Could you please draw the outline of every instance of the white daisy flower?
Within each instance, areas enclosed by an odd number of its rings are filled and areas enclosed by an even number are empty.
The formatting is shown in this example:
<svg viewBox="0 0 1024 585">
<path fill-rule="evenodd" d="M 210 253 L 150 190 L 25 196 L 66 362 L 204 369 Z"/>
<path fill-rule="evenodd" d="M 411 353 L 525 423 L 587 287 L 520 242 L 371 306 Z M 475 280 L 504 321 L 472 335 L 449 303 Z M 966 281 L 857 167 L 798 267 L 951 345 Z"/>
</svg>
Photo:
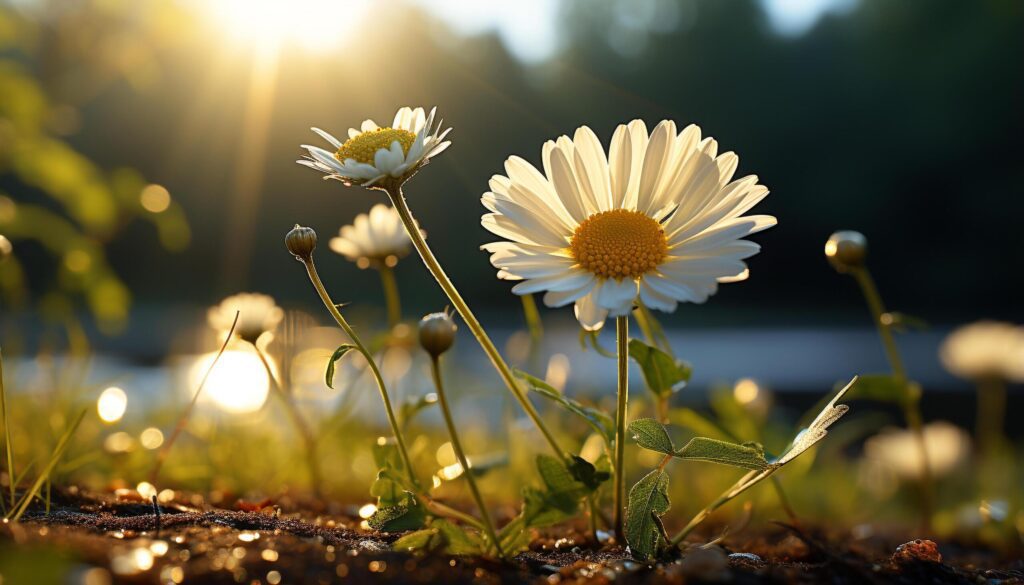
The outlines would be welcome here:
<svg viewBox="0 0 1024 585">
<path fill-rule="evenodd" d="M 352 128 L 348 131 L 349 139 L 343 142 L 323 130 L 316 128 L 311 129 L 332 145 L 334 152 L 310 145 L 301 145 L 309 152 L 298 163 L 324 173 L 326 179 L 336 179 L 348 185 L 354 184 L 370 187 L 392 178 L 400 184 L 409 178 L 433 157 L 445 150 L 451 143 L 445 139 L 451 128 L 441 131 L 441 121 L 434 123 L 436 107 L 426 116 L 423 109 L 404 107 L 397 112 L 391 127 L 381 127 L 371 120 L 364 121 L 359 130 Z"/>
<path fill-rule="evenodd" d="M 383 204 L 376 204 L 369 212 L 357 215 L 352 224 L 340 228 L 339 236 L 332 238 L 329 243 L 330 249 L 357 264 L 362 269 L 375 264 L 393 267 L 400 258 L 408 254 L 411 248 L 411 242 L 398 213 L 393 207 Z"/>
<path fill-rule="evenodd" d="M 219 332 L 225 333 L 230 330 L 237 311 L 238 315 L 238 322 L 235 328 L 235 335 L 244 340 L 254 343 L 263 333 L 274 331 L 285 316 L 283 309 L 277 306 L 273 298 L 267 295 L 258 293 L 240 293 L 225 298 L 216 306 L 209 309 L 208 314 L 208 322 L 211 327 Z"/>
<path fill-rule="evenodd" d="M 958 328 L 945 338 L 940 349 L 940 357 L 947 370 L 960 377 L 976 381 L 988 378 L 996 378 L 1013 381 L 1024 381 L 1024 327 L 1002 322 L 990 321 L 981 321 Z"/>
<path fill-rule="evenodd" d="M 716 140 L 702 137 L 700 128 L 692 124 L 678 133 L 674 121 L 662 121 L 650 134 L 641 120 L 617 127 L 607 155 L 596 135 L 586 126 L 579 128 L 572 139 L 564 135 L 543 145 L 543 174 L 521 157 L 512 156 L 505 162 L 506 175 L 495 175 L 481 201 L 491 212 L 482 217 L 482 226 L 506 240 L 483 246 L 502 279 L 522 281 L 511 290 L 521 295 L 546 291 L 543 300 L 548 307 L 560 307 L 574 302 L 577 319 L 586 330 L 599 330 L 606 318 L 627 315 L 638 298 L 648 307 L 667 312 L 674 311 L 679 301 L 701 303 L 717 291 L 718 283 L 741 281 L 749 276 L 744 260 L 760 251 L 757 244 L 741 239 L 778 223 L 771 215 L 742 216 L 769 193 L 754 175 L 732 180 L 739 159 L 732 151 L 719 155 Z"/>
</svg>

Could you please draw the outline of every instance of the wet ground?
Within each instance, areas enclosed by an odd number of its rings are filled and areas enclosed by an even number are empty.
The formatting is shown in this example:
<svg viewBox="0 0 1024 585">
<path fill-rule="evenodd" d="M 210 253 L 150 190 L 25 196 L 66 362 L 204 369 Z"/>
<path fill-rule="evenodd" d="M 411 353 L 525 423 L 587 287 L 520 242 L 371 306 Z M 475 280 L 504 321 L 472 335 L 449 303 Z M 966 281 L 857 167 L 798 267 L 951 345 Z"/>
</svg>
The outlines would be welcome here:
<svg viewBox="0 0 1024 585">
<path fill-rule="evenodd" d="M 485 559 L 431 555 L 420 557 L 390 551 L 389 545 L 397 536 L 365 530 L 354 508 L 301 504 L 292 501 L 234 502 L 225 508 L 212 507 L 200 496 L 180 495 L 155 507 L 132 492 L 88 495 L 73 489 L 56 492 L 49 513 L 35 508 L 18 524 L 5 524 L 0 532 L 3 584 L 45 583 L 61 562 L 66 576 L 48 582 L 102 585 L 109 583 L 165 584 L 170 583 L 228 584 L 239 583 L 475 583 L 673 583 L 696 582 L 779 583 L 1024 583 L 1024 562 L 1007 555 L 950 543 L 912 539 L 913 533 L 894 530 L 878 533 L 860 527 L 854 532 L 812 530 L 772 524 L 731 536 L 719 546 L 691 549 L 683 557 L 650 564 L 636 562 L 614 544 L 598 544 L 574 526 L 561 527 L 538 534 L 531 550 L 508 563 Z M 60 551 L 50 558 L 38 551 Z"/>
</svg>

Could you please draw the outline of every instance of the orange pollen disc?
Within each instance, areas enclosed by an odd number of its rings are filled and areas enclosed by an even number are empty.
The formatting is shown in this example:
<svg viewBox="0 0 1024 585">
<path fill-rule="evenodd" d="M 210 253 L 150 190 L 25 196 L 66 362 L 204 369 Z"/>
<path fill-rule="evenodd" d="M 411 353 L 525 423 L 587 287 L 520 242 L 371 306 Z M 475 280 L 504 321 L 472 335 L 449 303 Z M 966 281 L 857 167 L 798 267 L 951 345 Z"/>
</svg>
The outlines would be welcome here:
<svg viewBox="0 0 1024 585">
<path fill-rule="evenodd" d="M 668 254 L 668 242 L 662 226 L 655 220 L 640 212 L 620 209 L 593 214 L 577 227 L 570 241 L 570 251 L 573 257 L 581 266 L 599 277 L 620 279 L 627 278 L 636 278 L 656 268 Z"/>
</svg>

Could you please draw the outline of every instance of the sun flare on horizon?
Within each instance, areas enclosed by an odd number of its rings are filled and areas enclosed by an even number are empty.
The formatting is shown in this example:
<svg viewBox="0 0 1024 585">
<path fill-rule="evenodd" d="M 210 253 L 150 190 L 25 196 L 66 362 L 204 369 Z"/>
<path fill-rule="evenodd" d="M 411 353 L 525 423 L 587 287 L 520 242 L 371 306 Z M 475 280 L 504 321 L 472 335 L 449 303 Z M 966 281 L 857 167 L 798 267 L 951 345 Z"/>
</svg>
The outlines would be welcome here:
<svg viewBox="0 0 1024 585">
<path fill-rule="evenodd" d="M 295 44 L 309 51 L 320 53 L 331 51 L 344 44 L 365 17 L 370 7 L 369 0 L 351 0 L 343 2 L 328 0 L 295 0 L 291 2 L 282 2 L 278 0 L 215 0 L 206 2 L 194 2 L 194 6 L 211 17 L 220 30 L 235 42 L 248 44 L 265 49 L 269 47 L 277 48 L 286 44 Z"/>
</svg>

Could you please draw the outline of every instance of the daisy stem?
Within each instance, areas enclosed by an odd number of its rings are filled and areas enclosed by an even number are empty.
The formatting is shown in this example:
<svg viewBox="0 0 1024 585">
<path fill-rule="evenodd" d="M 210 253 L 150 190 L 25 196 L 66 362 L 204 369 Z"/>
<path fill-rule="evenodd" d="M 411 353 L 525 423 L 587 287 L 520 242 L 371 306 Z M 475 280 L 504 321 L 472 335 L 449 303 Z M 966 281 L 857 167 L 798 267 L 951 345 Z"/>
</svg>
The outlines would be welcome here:
<svg viewBox="0 0 1024 585">
<path fill-rule="evenodd" d="M 395 186 L 385 189 L 399 215 L 414 246 L 425 264 L 471 331 L 510 391 L 544 437 L 558 458 L 568 466 L 569 462 L 564 451 L 559 447 L 553 435 L 544 423 L 536 409 L 525 395 L 510 369 L 478 320 L 446 274 L 421 234 L 409 208 L 400 187 Z"/>
<path fill-rule="evenodd" d="M 387 418 L 397 444 L 398 450 L 411 484 L 419 491 L 420 487 L 416 478 L 403 435 L 400 429 L 385 383 L 373 356 L 347 321 L 340 312 L 326 290 L 317 272 L 312 256 L 298 257 L 305 267 L 310 280 L 323 303 L 339 326 L 343 330 L 365 359 L 377 384 L 384 405 Z"/>
<path fill-rule="evenodd" d="M 623 514 L 625 506 L 625 444 L 628 390 L 628 316 L 621 316 L 616 318 L 616 337 L 617 359 L 617 398 L 615 440 L 615 457 L 614 526 L 616 538 L 620 543 L 625 543 Z"/>
<path fill-rule="evenodd" d="M 494 546 L 500 558 L 504 558 L 505 554 L 502 549 L 493 522 L 471 470 L 469 461 L 462 447 L 444 388 L 443 382 L 440 370 L 440 359 L 436 356 L 432 356 L 431 365 L 431 372 L 438 398 L 438 403 L 442 412 L 451 440 L 451 444 L 462 468 L 462 473 L 465 478 L 482 517 L 487 535 Z"/>
<path fill-rule="evenodd" d="M 531 341 L 531 351 L 537 351 L 543 337 L 543 325 L 535 299 L 531 293 L 520 297 L 522 302 L 524 314 Z"/>
<path fill-rule="evenodd" d="M 313 491 L 318 498 L 321 494 L 322 478 L 319 467 L 317 456 L 317 439 L 310 427 L 299 411 L 292 399 L 291 395 L 285 391 L 271 367 L 269 362 L 264 353 L 256 343 L 252 344 L 266 371 L 275 394 L 280 398 L 296 430 L 299 434 L 303 442 Z"/>
<path fill-rule="evenodd" d="M 858 283 L 871 313 L 880 337 L 894 376 L 903 385 L 909 385 L 904 365 L 891 329 L 891 321 L 885 318 L 886 312 L 881 298 L 871 274 L 866 267 L 861 266 L 851 269 L 851 273 Z M 907 388 L 908 399 L 901 401 L 907 423 L 915 437 L 922 465 L 922 519 L 926 528 L 930 526 L 933 506 L 933 488 L 931 467 L 924 435 L 919 394 Z"/>
<path fill-rule="evenodd" d="M 1002 435 L 1005 423 L 1006 393 L 1006 386 L 1003 380 L 995 376 L 984 376 L 977 381 L 977 406 L 976 433 L 981 454 L 984 459 L 989 459 L 995 452 L 1002 441 Z"/>
<path fill-rule="evenodd" d="M 394 328 L 401 320 L 401 307 L 399 291 L 395 277 L 393 268 L 383 263 L 382 262 L 378 270 L 379 271 L 386 304 L 389 328 Z"/>
<path fill-rule="evenodd" d="M 4 438 L 8 476 L 10 491 L 10 504 L 13 509 L 15 502 L 15 479 L 16 475 L 14 467 L 13 446 L 11 441 L 12 431 L 10 425 L 7 397 L 3 379 L 3 363 L 2 352 L 0 352 L 0 409 L 2 409 L 2 415 L 4 430 Z"/>
</svg>

